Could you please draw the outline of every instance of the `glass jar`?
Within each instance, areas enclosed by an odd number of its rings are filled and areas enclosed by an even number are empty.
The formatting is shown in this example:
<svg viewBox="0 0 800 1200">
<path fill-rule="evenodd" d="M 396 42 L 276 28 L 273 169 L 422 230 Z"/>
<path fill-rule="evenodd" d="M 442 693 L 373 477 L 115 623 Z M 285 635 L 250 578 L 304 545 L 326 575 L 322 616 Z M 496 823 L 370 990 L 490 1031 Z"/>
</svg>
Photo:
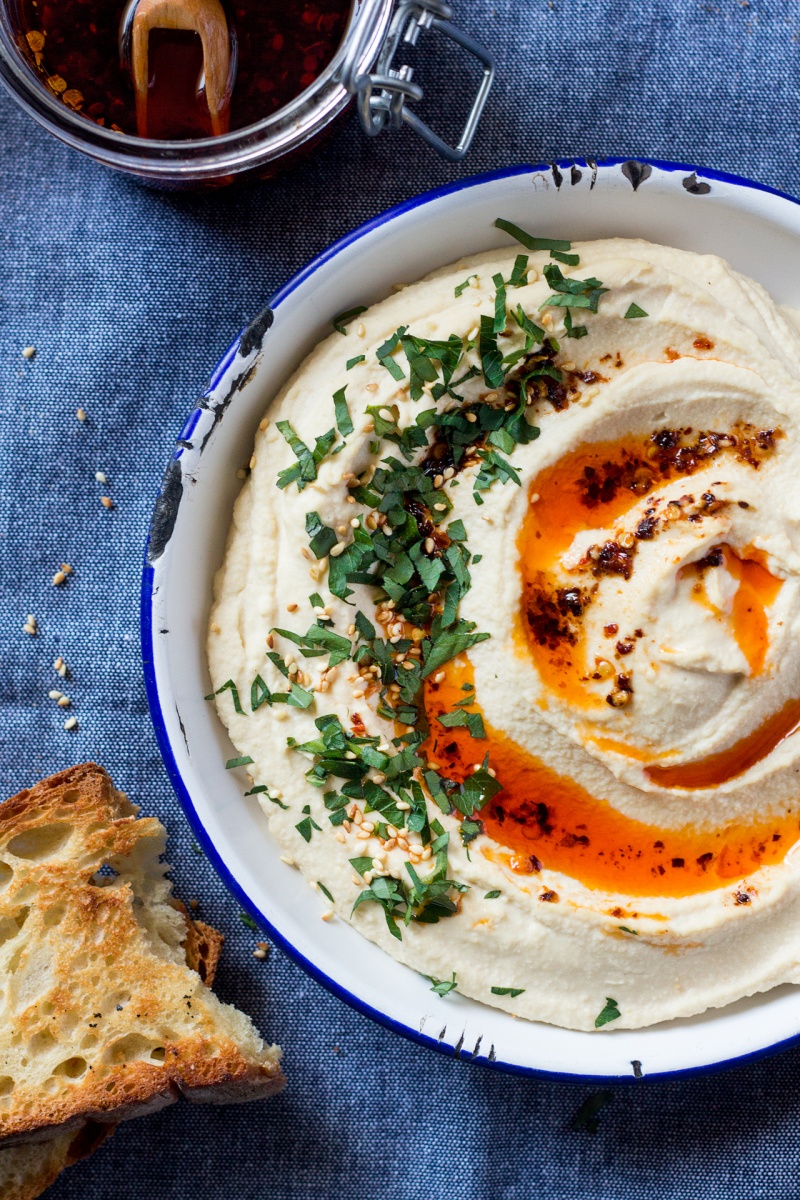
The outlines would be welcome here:
<svg viewBox="0 0 800 1200">
<path fill-rule="evenodd" d="M 290 103 L 258 123 L 212 138 L 171 142 L 141 138 L 101 127 L 70 109 L 50 92 L 27 61 L 12 14 L 16 0 L 8 0 L 0 5 L 0 78 L 23 108 L 60 140 L 106 165 L 157 185 L 174 188 L 222 185 L 250 175 L 266 178 L 314 146 L 355 98 L 364 131 L 372 137 L 384 129 L 409 124 L 442 155 L 455 161 L 465 156 L 485 104 L 494 74 L 493 58 L 479 43 L 450 24 L 450 6 L 439 0 L 353 0 L 344 37 L 334 57 L 312 84 Z M 404 45 L 415 45 L 421 34 L 435 29 L 476 57 L 482 68 L 482 78 L 458 144 L 448 145 L 414 113 L 410 105 L 423 97 L 410 66 L 398 62 Z"/>
</svg>

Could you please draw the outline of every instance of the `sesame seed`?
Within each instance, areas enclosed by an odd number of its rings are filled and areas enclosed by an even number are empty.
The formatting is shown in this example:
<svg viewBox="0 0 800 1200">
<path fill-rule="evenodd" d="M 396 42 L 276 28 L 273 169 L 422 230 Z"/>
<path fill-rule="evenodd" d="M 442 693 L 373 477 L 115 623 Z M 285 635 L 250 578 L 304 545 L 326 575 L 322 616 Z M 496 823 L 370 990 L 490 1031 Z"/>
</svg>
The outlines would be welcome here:
<svg viewBox="0 0 800 1200">
<path fill-rule="evenodd" d="M 355 752 L 349 750 L 345 752 L 344 757 L 349 760 L 352 761 L 356 760 L 357 756 Z"/>
<path fill-rule="evenodd" d="M 68 673 L 68 669 L 66 663 L 62 663 L 62 665 L 57 669 L 59 674 L 62 678 L 66 677 Z"/>
<path fill-rule="evenodd" d="M 66 731 L 70 731 L 77 728 L 78 724 L 77 718 L 74 716 L 72 716 L 65 721 L 63 726 Z"/>
<path fill-rule="evenodd" d="M 67 577 L 65 572 L 58 570 L 53 576 L 52 582 L 54 586 L 59 586 L 65 583 Z"/>
<path fill-rule="evenodd" d="M 57 690 L 51 690 L 48 694 L 49 698 L 53 700 L 58 700 L 62 697 L 62 693 Z"/>
<path fill-rule="evenodd" d="M 363 433 L 370 433 L 374 432 L 375 427 L 373 421 L 367 421 L 362 428 Z"/>
<path fill-rule="evenodd" d="M 359 528 L 360 524 L 360 518 L 355 517 L 350 520 L 349 524 L 353 528 Z"/>
<path fill-rule="evenodd" d="M 390 409 L 384 407 L 384 408 L 379 409 L 379 414 L 384 420 L 389 421 L 394 421 L 394 416 Z"/>
<path fill-rule="evenodd" d="M 341 555 L 345 550 L 347 548 L 345 543 L 339 542 L 332 547 L 329 553 L 331 557 L 337 557 Z"/>
<path fill-rule="evenodd" d="M 296 611 L 298 608 L 298 604 L 295 602 L 291 602 L 286 604 L 286 610 L 291 613 Z"/>
<path fill-rule="evenodd" d="M 266 959 L 267 955 L 265 950 L 257 946 L 253 951 L 253 957 L 259 960 L 263 960 Z"/>
<path fill-rule="evenodd" d="M 114 504 L 111 498 L 107 496 L 102 496 L 100 499 L 102 505 L 108 510 L 114 509 Z"/>
<path fill-rule="evenodd" d="M 476 423 L 478 418 L 475 413 L 469 412 L 465 414 L 466 420 L 470 423 Z"/>
<path fill-rule="evenodd" d="M 107 478 L 104 472 L 98 470 L 95 473 L 95 479 L 98 483 L 105 484 L 108 482 Z"/>
<path fill-rule="evenodd" d="M 58 699 L 57 703 L 59 707 L 69 707 L 71 703 L 70 699 L 67 695 L 63 695 Z"/>
<path fill-rule="evenodd" d="M 434 675 L 433 682 L 436 683 L 441 683 L 445 678 L 447 674 L 443 671 L 439 671 Z"/>
<path fill-rule="evenodd" d="M 413 670 L 415 665 L 413 662 L 405 661 L 402 664 L 403 668 L 407 670 Z"/>
<path fill-rule="evenodd" d="M 351 880 L 355 885 L 360 887 L 362 883 L 362 878 L 354 873 L 351 876 Z"/>
<path fill-rule="evenodd" d="M 430 554 L 434 551 L 435 547 L 435 540 L 431 537 L 427 537 L 425 541 L 425 548 L 426 552 Z"/>
<path fill-rule="evenodd" d="M 335 914 L 333 910 L 327 909 L 321 913 L 321 919 L 327 922 L 333 919 Z"/>
<path fill-rule="evenodd" d="M 434 479 L 434 487 L 438 489 L 442 487 L 444 482 L 444 478 L 442 474 L 437 474 Z"/>
<path fill-rule="evenodd" d="M 87 421 L 87 416 L 86 412 L 82 407 L 78 407 L 76 411 L 76 417 L 78 421 L 83 422 Z"/>
<path fill-rule="evenodd" d="M 395 805 L 398 810 L 403 811 L 410 811 L 411 807 L 410 803 L 406 802 L 407 801 L 398 800 Z"/>
<path fill-rule="evenodd" d="M 251 471 L 256 467 L 257 463 L 256 455 L 254 453 L 249 460 L 249 467 Z"/>
<path fill-rule="evenodd" d="M 64 664 L 63 658 L 59 656 L 54 661 L 53 666 L 54 670 L 59 671 Z"/>
<path fill-rule="evenodd" d="M 372 393 L 376 392 L 378 389 L 378 384 L 374 382 L 366 384 L 366 390 Z"/>
<path fill-rule="evenodd" d="M 22 355 L 24 359 L 30 360 L 35 356 L 36 350 L 34 346 L 31 345 L 26 347 L 22 350 Z"/>
<path fill-rule="evenodd" d="M 371 837 L 370 833 L 362 829 L 359 829 L 356 835 L 358 840 L 367 840 Z"/>
<path fill-rule="evenodd" d="M 440 502 L 433 505 L 434 510 L 439 512 L 443 512 L 447 510 L 447 505 Z"/>
<path fill-rule="evenodd" d="M 296 863 L 294 859 L 289 856 L 280 855 L 280 861 L 291 867 L 295 867 Z"/>
<path fill-rule="evenodd" d="M 261 432 L 265 431 L 269 424 L 269 418 L 263 417 L 259 424 L 259 429 Z"/>
<path fill-rule="evenodd" d="M 443 473 L 445 481 L 454 477 L 455 473 L 455 469 L 452 467 L 447 467 Z"/>
<path fill-rule="evenodd" d="M 365 327 L 363 323 L 359 323 L 356 330 L 357 336 L 361 338 L 365 337 L 366 333 Z"/>
</svg>

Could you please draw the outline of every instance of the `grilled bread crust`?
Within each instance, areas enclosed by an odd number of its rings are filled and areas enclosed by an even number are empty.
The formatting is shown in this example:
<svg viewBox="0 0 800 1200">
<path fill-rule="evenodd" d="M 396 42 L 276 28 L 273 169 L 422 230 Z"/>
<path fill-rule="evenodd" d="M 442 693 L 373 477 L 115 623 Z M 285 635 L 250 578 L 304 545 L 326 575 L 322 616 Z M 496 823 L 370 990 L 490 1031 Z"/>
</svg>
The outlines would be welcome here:
<svg viewBox="0 0 800 1200">
<path fill-rule="evenodd" d="M 279 1048 L 264 1043 L 247 1016 L 220 1002 L 201 979 L 213 977 L 221 942 L 214 930 L 191 925 L 172 897 L 161 856 L 167 835 L 157 819 L 141 817 L 100 766 L 88 763 L 60 773 L 0 805 L 0 1148 L 21 1141 L 49 1141 L 54 1163 L 73 1153 L 74 1136 L 88 1125 L 107 1125 L 160 1109 L 179 1098 L 226 1103 L 269 1096 L 283 1088 Z"/>
</svg>

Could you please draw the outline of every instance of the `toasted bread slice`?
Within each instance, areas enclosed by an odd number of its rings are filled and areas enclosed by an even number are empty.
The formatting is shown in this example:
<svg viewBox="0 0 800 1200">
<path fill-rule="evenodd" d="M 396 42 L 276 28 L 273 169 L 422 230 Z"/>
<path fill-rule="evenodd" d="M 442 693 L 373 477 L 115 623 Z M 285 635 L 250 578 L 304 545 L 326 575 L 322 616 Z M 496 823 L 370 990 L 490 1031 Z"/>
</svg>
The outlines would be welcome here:
<svg viewBox="0 0 800 1200">
<path fill-rule="evenodd" d="M 0 1147 L 0 1197 L 4 1200 L 36 1200 L 55 1180 L 63 1169 L 91 1155 L 114 1131 L 115 1125 L 89 1122 L 76 1133 L 69 1132 L 55 1135 L 46 1141 Z M 187 916 L 184 950 L 187 964 L 210 988 L 213 983 L 224 938 L 222 934 L 203 922 L 193 921 Z"/>
<path fill-rule="evenodd" d="M 63 1169 L 87 1157 L 113 1133 L 115 1126 L 97 1124 L 90 1122 L 76 1133 L 63 1133 L 49 1138 L 45 1141 L 8 1146 L 0 1149 L 0 1195 L 5 1200 L 36 1200 L 56 1179 Z"/>
<path fill-rule="evenodd" d="M 167 835 L 157 819 L 137 817 L 135 809 L 99 766 L 88 763 L 50 778 L 0 805 L 0 1144 L 47 1139 L 79 1130 L 89 1122 L 112 1123 L 162 1108 L 182 1095 L 193 1100 L 228 1102 L 269 1096 L 283 1087 L 279 1047 L 265 1045 L 248 1018 L 215 997 L 185 961 L 186 921 L 173 899 L 160 859 Z"/>
</svg>

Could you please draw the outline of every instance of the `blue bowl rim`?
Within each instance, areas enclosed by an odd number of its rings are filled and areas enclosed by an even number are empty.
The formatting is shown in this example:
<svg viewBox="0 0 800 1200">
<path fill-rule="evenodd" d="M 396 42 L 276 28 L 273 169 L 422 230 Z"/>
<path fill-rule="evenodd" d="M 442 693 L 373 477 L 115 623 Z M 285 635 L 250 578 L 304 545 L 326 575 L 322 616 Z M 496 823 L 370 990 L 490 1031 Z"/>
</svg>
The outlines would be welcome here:
<svg viewBox="0 0 800 1200">
<path fill-rule="evenodd" d="M 755 1062 L 800 1044 L 800 1032 L 781 1041 L 735 1057 L 672 1071 L 658 1071 L 640 1076 L 634 1074 L 592 1074 L 543 1070 L 456 1049 L 389 1017 L 340 985 L 292 945 L 256 906 L 226 866 L 205 829 L 177 764 L 166 727 L 154 668 L 152 606 L 155 570 L 148 560 L 149 536 L 147 537 L 141 585 L 140 631 L 145 689 L 157 743 L 176 796 L 198 842 L 226 888 L 290 959 L 339 999 L 363 1015 L 416 1044 L 465 1062 L 484 1065 L 505 1073 L 556 1082 L 586 1085 L 654 1083 L 702 1076 Z M 597 159 L 559 159 L 542 164 L 523 164 L 472 175 L 422 193 L 381 212 L 331 244 L 307 263 L 273 294 L 267 305 L 274 310 L 317 270 L 360 239 L 381 226 L 430 202 L 472 187 L 517 176 L 559 170 L 621 167 L 631 161 L 672 174 L 694 174 L 699 181 L 710 180 L 773 195 L 800 208 L 800 201 L 785 192 L 735 174 L 667 160 L 622 156 Z M 213 391 L 237 355 L 241 332 L 229 347 L 213 372 L 206 395 Z M 192 430 L 201 410 L 196 404 L 178 437 L 186 438 Z M 179 444 L 172 455 L 173 462 L 184 453 Z"/>
</svg>

